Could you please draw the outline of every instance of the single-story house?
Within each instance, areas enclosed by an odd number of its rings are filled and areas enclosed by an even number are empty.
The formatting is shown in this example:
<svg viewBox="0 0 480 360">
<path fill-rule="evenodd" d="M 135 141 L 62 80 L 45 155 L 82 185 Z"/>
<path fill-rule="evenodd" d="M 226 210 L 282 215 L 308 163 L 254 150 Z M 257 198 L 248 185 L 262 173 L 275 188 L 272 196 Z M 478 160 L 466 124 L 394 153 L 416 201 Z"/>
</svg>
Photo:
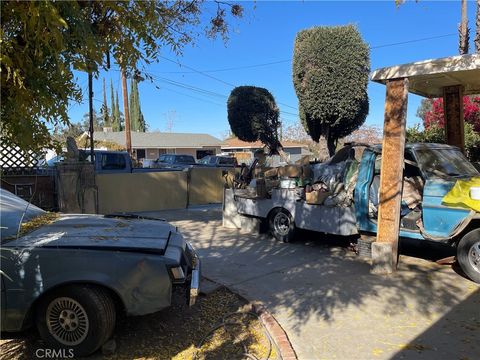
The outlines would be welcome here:
<svg viewBox="0 0 480 360">
<path fill-rule="evenodd" d="M 239 163 L 242 162 L 247 162 L 253 158 L 253 155 L 256 150 L 265 148 L 263 144 L 259 141 L 253 142 L 247 142 L 240 140 L 237 138 L 232 138 L 224 141 L 221 147 L 222 153 L 228 153 L 234 155 Z M 298 160 L 304 156 L 313 154 L 308 150 L 308 145 L 290 141 L 281 141 L 282 146 L 292 162 Z"/>
<path fill-rule="evenodd" d="M 198 159 L 208 155 L 220 154 L 223 141 L 208 134 L 190 133 L 150 132 L 131 132 L 131 139 L 133 156 L 139 160 L 144 159 L 154 160 L 163 154 L 176 154 L 191 155 Z M 101 141 L 112 142 L 126 147 L 126 142 L 125 131 L 118 132 L 108 131 L 94 132 L 94 141 Z M 83 134 L 88 137 L 88 133 Z"/>
</svg>

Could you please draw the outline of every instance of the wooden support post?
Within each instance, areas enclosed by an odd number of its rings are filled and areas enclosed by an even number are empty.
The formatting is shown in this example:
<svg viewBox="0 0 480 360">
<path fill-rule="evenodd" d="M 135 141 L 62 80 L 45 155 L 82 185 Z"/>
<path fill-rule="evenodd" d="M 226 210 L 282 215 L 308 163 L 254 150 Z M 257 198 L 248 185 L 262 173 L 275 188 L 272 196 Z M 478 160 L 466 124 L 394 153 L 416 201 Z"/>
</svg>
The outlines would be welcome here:
<svg viewBox="0 0 480 360">
<path fill-rule="evenodd" d="M 463 88 L 460 84 L 456 86 L 448 86 L 443 89 L 443 95 L 445 123 L 445 128 L 446 144 L 453 145 L 459 147 L 464 154 L 465 152 L 464 127 L 463 95 Z"/>
<path fill-rule="evenodd" d="M 398 246 L 400 215 L 401 197 L 403 186 L 403 173 L 408 93 L 408 79 L 388 80 L 387 85 L 381 165 L 380 190 L 378 220 L 377 241 L 372 246 L 373 273 L 390 273 L 396 270 L 398 258 Z"/>
</svg>

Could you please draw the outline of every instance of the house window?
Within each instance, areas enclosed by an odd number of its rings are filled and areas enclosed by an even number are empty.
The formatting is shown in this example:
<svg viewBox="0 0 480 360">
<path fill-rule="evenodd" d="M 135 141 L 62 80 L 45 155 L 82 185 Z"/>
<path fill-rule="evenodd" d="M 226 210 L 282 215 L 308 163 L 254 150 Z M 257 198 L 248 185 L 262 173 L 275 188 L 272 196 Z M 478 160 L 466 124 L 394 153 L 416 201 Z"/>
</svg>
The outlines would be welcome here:
<svg viewBox="0 0 480 360">
<path fill-rule="evenodd" d="M 146 158 L 149 159 L 157 159 L 159 155 L 158 150 L 156 149 L 147 149 L 146 152 Z"/>
<path fill-rule="evenodd" d="M 145 149 L 138 149 L 136 150 L 137 158 L 138 159 L 144 159 L 146 155 L 146 153 Z"/>
<path fill-rule="evenodd" d="M 215 155 L 215 150 L 197 150 L 196 153 L 196 157 L 197 159 L 201 159 L 206 156 L 211 155 Z"/>
</svg>

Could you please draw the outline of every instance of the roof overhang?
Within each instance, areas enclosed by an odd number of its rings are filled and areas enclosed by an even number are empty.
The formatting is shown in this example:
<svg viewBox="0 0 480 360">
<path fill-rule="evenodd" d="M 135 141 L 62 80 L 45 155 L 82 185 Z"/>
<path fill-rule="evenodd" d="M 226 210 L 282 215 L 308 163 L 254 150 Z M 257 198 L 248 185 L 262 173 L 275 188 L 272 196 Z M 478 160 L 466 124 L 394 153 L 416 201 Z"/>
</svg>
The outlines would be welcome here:
<svg viewBox="0 0 480 360">
<path fill-rule="evenodd" d="M 465 95 L 480 93 L 480 54 L 470 54 L 430 60 L 377 69 L 371 75 L 371 80 L 379 83 L 386 84 L 389 80 L 409 78 L 409 92 L 426 97 L 434 98 L 443 96 L 443 88 L 448 86 L 463 85 Z"/>
</svg>

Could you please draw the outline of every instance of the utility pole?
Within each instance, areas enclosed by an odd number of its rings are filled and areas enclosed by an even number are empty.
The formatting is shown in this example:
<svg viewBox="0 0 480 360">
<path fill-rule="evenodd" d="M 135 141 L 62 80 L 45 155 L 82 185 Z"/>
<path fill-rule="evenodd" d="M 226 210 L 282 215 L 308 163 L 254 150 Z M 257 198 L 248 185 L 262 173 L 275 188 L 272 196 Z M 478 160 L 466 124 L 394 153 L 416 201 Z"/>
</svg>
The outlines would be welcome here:
<svg viewBox="0 0 480 360">
<path fill-rule="evenodd" d="M 131 156 L 132 155 L 131 136 L 130 126 L 129 115 L 128 98 L 127 87 L 126 75 L 124 70 L 122 69 L 121 73 L 122 77 L 123 98 L 124 102 L 125 121 L 125 125 L 126 143 L 127 151 L 130 155 Z"/>
<path fill-rule="evenodd" d="M 461 22 L 459 25 L 459 51 L 460 55 L 468 54 L 469 48 L 469 30 L 468 26 L 467 7 L 467 0 L 462 0 L 461 3 Z"/>
<path fill-rule="evenodd" d="M 480 54 L 480 0 L 477 0 L 476 15 L 476 29 L 475 42 L 474 40 L 476 52 L 478 54 Z"/>
<path fill-rule="evenodd" d="M 92 77 L 92 73 L 90 68 L 88 68 L 88 76 L 89 98 L 89 122 L 90 144 L 90 154 L 92 165 L 94 162 L 94 134 L 93 113 L 93 92 Z"/>
</svg>

